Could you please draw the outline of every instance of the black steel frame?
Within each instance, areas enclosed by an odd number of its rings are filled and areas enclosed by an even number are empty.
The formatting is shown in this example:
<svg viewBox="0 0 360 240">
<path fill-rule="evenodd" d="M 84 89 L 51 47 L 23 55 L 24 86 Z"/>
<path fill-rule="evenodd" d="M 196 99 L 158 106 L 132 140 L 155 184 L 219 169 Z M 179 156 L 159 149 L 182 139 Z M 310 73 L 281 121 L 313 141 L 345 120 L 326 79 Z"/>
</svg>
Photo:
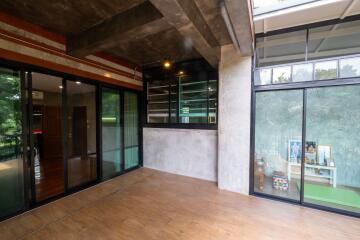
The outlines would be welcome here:
<svg viewBox="0 0 360 240">
<path fill-rule="evenodd" d="M 53 201 L 64 197 L 107 180 L 124 174 L 139 168 L 143 166 L 142 122 L 141 114 L 143 105 L 141 103 L 142 95 L 141 91 L 124 88 L 116 85 L 105 83 L 60 72 L 37 66 L 11 61 L 4 59 L 0 59 L 0 66 L 14 70 L 19 71 L 21 84 L 21 103 L 22 117 L 23 157 L 24 199 L 24 208 L 12 214 L 0 218 L 0 221 L 2 221 L 43 205 Z M 63 144 L 64 178 L 64 184 L 65 190 L 63 193 L 38 202 L 36 201 L 35 192 L 34 161 L 34 156 L 31 151 L 34 145 L 34 141 L 30 134 L 32 123 L 32 109 L 32 102 L 30 96 L 32 96 L 32 87 L 31 72 L 35 72 L 55 76 L 62 78 L 63 90 L 62 88 L 63 130 Z M 138 110 L 139 118 L 138 127 L 139 149 L 139 165 L 128 169 L 122 169 L 122 171 L 110 177 L 102 178 L 102 154 L 101 115 L 101 87 L 107 87 L 117 89 L 123 97 L 125 91 L 132 92 L 138 95 Z M 97 137 L 97 178 L 93 181 L 71 188 L 68 187 L 67 154 L 67 140 L 66 136 L 67 128 L 67 98 L 66 94 L 67 86 L 67 81 L 80 81 L 84 83 L 92 85 L 96 87 L 96 121 L 97 125 L 96 129 Z M 123 109 L 124 103 L 122 100 L 121 107 Z M 124 133 L 122 128 L 122 134 Z M 122 138 L 122 143 L 124 142 Z M 124 148 L 122 152 L 124 153 Z"/>
<path fill-rule="evenodd" d="M 168 101 L 169 99 L 168 114 L 168 123 L 148 123 L 147 118 L 147 103 L 148 105 L 147 97 L 148 81 L 147 83 L 146 78 L 144 78 L 143 91 L 143 100 L 142 102 L 144 111 L 142 113 L 142 126 L 148 128 L 159 128 L 182 129 L 189 129 L 210 130 L 218 130 L 218 109 L 216 111 L 216 123 L 209 123 L 209 117 L 207 117 L 207 123 L 179 123 L 179 109 L 180 105 L 178 100 L 179 98 L 179 85 L 177 80 L 176 82 L 177 90 L 176 99 L 177 97 L 176 104 L 176 115 L 177 123 L 171 122 L 171 93 L 171 83 L 172 85 L 174 80 L 171 76 L 177 75 L 171 70 L 165 73 L 165 80 L 169 86 L 168 88 L 169 92 Z M 218 108 L 219 96 L 219 79 L 217 82 L 217 88 L 216 107 Z M 177 62 L 180 64 L 186 62 L 192 62 L 199 61 L 199 59 L 193 59 L 195 60 Z M 209 98 L 209 90 L 207 90 L 207 98 Z M 207 84 L 209 84 L 209 79 L 207 79 Z M 209 112 L 209 106 L 206 111 Z M 217 74 L 217 80 L 219 77 Z M 214 72 L 217 70 L 215 68 Z"/>
<path fill-rule="evenodd" d="M 339 79 L 303 82 L 294 82 L 282 84 L 276 84 L 257 86 L 254 85 L 254 72 L 256 68 L 256 51 L 252 63 L 252 80 L 251 87 L 252 85 L 251 96 L 251 120 L 250 153 L 250 172 L 249 191 L 250 195 L 253 195 L 265 198 L 304 206 L 312 208 L 341 214 L 354 217 L 360 218 L 360 213 L 353 212 L 341 209 L 333 208 L 326 206 L 304 202 L 304 182 L 305 178 L 304 173 L 305 154 L 302 154 L 301 165 L 301 181 L 300 198 L 298 201 L 268 194 L 257 192 L 254 191 L 254 171 L 255 141 L 256 97 L 256 93 L 260 92 L 273 91 L 296 90 L 303 90 L 302 137 L 302 153 L 305 153 L 306 129 L 307 90 L 314 88 L 330 87 L 354 85 L 360 85 L 360 77 L 356 78 Z M 356 16 L 351 16 L 344 19 L 335 19 L 291 28 L 272 31 L 272 32 L 257 34 L 256 37 L 263 37 L 307 29 L 306 38 L 306 50 L 305 59 L 307 60 L 308 51 L 309 33 L 309 28 L 319 27 L 351 21 L 360 20 L 360 15 L 354 15 Z"/>
</svg>

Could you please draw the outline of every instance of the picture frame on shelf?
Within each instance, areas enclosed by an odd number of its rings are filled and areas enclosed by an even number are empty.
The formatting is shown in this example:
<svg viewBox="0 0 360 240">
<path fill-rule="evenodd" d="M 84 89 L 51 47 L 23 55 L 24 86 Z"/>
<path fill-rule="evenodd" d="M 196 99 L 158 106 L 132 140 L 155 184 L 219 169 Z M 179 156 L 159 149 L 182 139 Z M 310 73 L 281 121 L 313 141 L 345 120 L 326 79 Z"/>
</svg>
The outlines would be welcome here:
<svg viewBox="0 0 360 240">
<path fill-rule="evenodd" d="M 313 165 L 317 163 L 317 145 L 315 141 L 306 141 L 305 146 L 305 163 L 307 164 L 311 164 Z"/>
<path fill-rule="evenodd" d="M 318 164 L 322 166 L 330 166 L 331 161 L 332 163 L 332 158 L 331 145 L 318 145 L 317 152 L 318 152 L 317 157 L 318 155 L 317 160 Z"/>
<path fill-rule="evenodd" d="M 288 153 L 288 161 L 292 163 L 301 163 L 302 151 L 302 141 L 297 139 L 291 139 L 293 140 L 289 140 Z"/>
</svg>

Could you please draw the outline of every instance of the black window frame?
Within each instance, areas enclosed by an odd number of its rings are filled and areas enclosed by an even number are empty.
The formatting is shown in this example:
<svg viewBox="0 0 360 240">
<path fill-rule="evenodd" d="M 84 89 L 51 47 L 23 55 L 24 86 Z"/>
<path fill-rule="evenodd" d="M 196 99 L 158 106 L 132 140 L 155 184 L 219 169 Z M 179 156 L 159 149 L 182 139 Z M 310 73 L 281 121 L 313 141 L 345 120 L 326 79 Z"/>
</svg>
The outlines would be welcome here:
<svg viewBox="0 0 360 240">
<path fill-rule="evenodd" d="M 70 81 L 74 82 L 78 81 L 95 86 L 96 88 L 96 129 L 97 141 L 96 145 L 97 157 L 97 178 L 93 181 L 71 188 L 67 188 L 63 193 L 38 202 L 33 202 L 29 195 L 32 180 L 28 170 L 29 164 L 29 158 L 24 155 L 23 163 L 24 179 L 24 198 L 25 200 L 24 207 L 20 210 L 0 218 L 0 222 L 31 210 L 75 193 L 111 179 L 122 175 L 137 169 L 143 167 L 143 143 L 142 120 L 141 116 L 143 107 L 142 100 L 142 91 L 133 89 L 110 83 L 102 82 L 98 80 L 78 76 L 47 68 L 46 66 L 39 66 L 6 59 L 0 57 L 0 66 L 6 68 L 19 71 L 21 80 L 21 91 L 22 99 L 21 99 L 23 115 L 22 124 L 23 129 L 31 118 L 24 112 L 26 109 L 26 101 L 25 97 L 29 92 L 31 88 L 25 89 L 26 72 L 35 72 L 49 75 L 61 78 L 64 85 L 62 104 L 66 103 L 67 99 L 66 94 L 66 82 Z M 139 116 L 138 123 L 139 151 L 139 164 L 136 166 L 128 169 L 124 169 L 117 174 L 105 178 L 102 174 L 102 141 L 101 126 L 101 88 L 103 87 L 112 88 L 122 92 L 126 91 L 136 93 L 138 98 L 138 112 Z M 23 147 L 25 149 L 29 140 L 25 130 L 22 134 L 23 140 Z M 66 185 L 68 177 L 67 170 L 64 173 L 64 180 Z M 63 132 L 63 136 L 66 136 L 67 127 L 64 125 Z M 67 158 L 66 161 L 64 159 L 64 166 L 67 167 Z M 64 152 L 63 157 L 66 158 L 67 152 Z M 64 147 L 63 151 L 66 151 L 66 144 L 62 147 Z M 66 137 L 62 141 L 67 141 Z M 63 111 L 67 110 L 64 106 Z"/>
<path fill-rule="evenodd" d="M 303 109 L 302 132 L 302 152 L 306 152 L 304 150 L 306 138 L 306 126 L 307 90 L 312 88 L 333 87 L 339 86 L 360 85 L 360 77 L 346 78 L 339 78 L 319 81 L 315 80 L 304 82 L 292 82 L 279 84 L 259 85 L 255 85 L 255 71 L 257 70 L 256 51 L 252 58 L 251 85 L 251 116 L 250 139 L 250 153 L 249 162 L 250 160 L 249 169 L 250 170 L 249 177 L 249 195 L 293 204 L 340 214 L 353 217 L 360 218 L 360 214 L 358 213 L 336 208 L 305 202 L 303 198 L 304 186 L 304 167 L 305 155 L 302 156 L 301 177 L 301 184 L 300 201 L 296 201 L 289 199 L 269 194 L 256 192 L 254 188 L 255 168 L 255 131 L 256 109 L 256 93 L 258 92 L 292 90 L 303 90 Z M 256 34 L 255 37 L 263 37 L 286 33 L 301 30 L 307 30 L 306 51 L 306 61 L 301 63 L 306 63 L 308 60 L 308 37 L 310 29 L 320 27 L 342 23 L 360 20 L 360 15 L 353 15 L 355 16 L 350 16 L 343 19 L 335 19 L 288 28 L 284 29 L 276 30 L 269 32 Z M 278 65 L 271 65 L 264 67 L 259 67 L 259 69 L 264 68 L 275 67 Z M 324 58 L 317 61 L 325 61 L 332 58 Z M 297 63 L 290 63 L 289 65 Z"/>
<path fill-rule="evenodd" d="M 171 95 L 169 90 L 169 101 L 168 106 L 169 104 L 168 121 L 165 123 L 148 123 L 148 113 L 147 109 L 148 103 L 148 81 L 145 76 L 147 69 L 143 69 L 143 102 L 142 100 L 143 108 L 142 117 L 143 127 L 150 128 L 162 128 L 185 129 L 196 129 L 213 130 L 217 130 L 218 128 L 219 89 L 219 78 L 218 69 L 212 68 L 214 70 L 207 72 L 216 76 L 216 119 L 216 123 L 209 123 L 209 105 L 207 100 L 207 123 L 179 123 L 179 88 L 176 93 L 177 98 L 176 103 L 176 109 L 177 117 L 176 115 L 177 123 L 171 122 Z M 167 71 L 168 79 L 172 80 L 176 75 L 177 66 L 186 63 L 198 62 L 202 61 L 205 62 L 205 59 L 192 59 L 194 60 L 183 61 L 175 63 L 173 67 L 169 70 L 163 70 Z M 170 86 L 171 84 L 169 80 L 166 84 Z M 209 83 L 209 76 L 207 79 L 207 86 Z M 209 98 L 209 89 L 207 93 L 207 98 Z M 159 69 L 159 66 L 154 67 Z"/>
</svg>

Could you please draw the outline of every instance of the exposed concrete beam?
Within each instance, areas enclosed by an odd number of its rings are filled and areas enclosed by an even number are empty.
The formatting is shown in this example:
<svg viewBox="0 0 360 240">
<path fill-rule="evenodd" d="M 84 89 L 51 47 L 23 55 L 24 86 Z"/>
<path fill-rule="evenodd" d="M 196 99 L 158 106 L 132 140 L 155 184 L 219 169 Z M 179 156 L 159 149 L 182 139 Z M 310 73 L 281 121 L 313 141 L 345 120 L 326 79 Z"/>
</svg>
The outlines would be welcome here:
<svg viewBox="0 0 360 240">
<path fill-rule="evenodd" d="M 242 55 L 245 56 L 252 56 L 253 52 L 254 30 L 252 16 L 252 8 L 250 0 L 224 0 L 225 6 L 230 19 L 232 27 L 236 37 L 238 46 Z"/>
<path fill-rule="evenodd" d="M 81 33 L 69 37 L 67 41 L 67 50 L 70 55 L 82 57 L 114 47 L 126 39 L 137 39 L 145 37 L 150 34 L 164 30 L 170 27 L 163 19 L 162 14 L 149 2 L 147 1 L 139 5 L 115 16 Z"/>
<path fill-rule="evenodd" d="M 177 29 L 180 33 L 186 40 L 186 44 L 192 45 L 196 49 L 198 53 L 202 55 L 211 65 L 216 66 L 218 65 L 220 58 L 220 50 L 219 45 L 216 39 L 213 35 L 198 7 L 193 0 L 149 0 L 162 14 L 168 23 Z"/>
</svg>

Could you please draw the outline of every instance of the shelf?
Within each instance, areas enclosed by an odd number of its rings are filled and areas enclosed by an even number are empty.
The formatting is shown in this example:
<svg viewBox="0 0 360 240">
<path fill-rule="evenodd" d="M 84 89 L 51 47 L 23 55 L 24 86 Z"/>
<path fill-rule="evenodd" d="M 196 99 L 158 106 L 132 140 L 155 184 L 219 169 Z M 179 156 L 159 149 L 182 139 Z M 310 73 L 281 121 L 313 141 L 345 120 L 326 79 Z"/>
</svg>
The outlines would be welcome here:
<svg viewBox="0 0 360 240">
<path fill-rule="evenodd" d="M 305 173 L 305 177 L 317 177 L 330 179 L 334 178 L 330 175 L 325 175 L 317 174 L 313 174 Z"/>
</svg>

